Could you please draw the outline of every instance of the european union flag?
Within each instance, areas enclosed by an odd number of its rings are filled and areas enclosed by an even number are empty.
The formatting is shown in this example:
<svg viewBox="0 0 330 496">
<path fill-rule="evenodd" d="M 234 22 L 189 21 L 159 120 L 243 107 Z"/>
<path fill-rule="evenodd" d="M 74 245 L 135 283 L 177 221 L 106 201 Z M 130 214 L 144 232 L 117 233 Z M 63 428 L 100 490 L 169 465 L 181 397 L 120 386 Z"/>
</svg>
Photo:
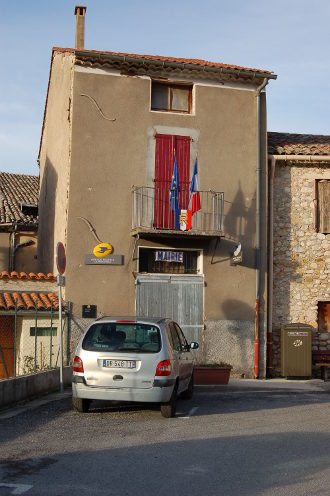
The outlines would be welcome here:
<svg viewBox="0 0 330 496">
<path fill-rule="evenodd" d="M 179 179 L 177 161 L 175 155 L 174 160 L 174 164 L 172 177 L 170 189 L 170 207 L 174 214 L 175 223 L 175 227 L 176 229 L 180 229 L 180 220 L 179 220 L 181 209 L 180 211 L 179 200 Z"/>
</svg>

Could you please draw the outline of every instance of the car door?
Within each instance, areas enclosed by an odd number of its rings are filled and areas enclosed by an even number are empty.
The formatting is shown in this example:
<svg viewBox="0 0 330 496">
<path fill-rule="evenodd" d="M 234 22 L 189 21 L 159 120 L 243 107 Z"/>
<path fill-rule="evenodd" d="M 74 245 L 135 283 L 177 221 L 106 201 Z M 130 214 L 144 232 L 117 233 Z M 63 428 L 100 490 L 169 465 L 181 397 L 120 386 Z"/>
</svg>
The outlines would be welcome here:
<svg viewBox="0 0 330 496">
<path fill-rule="evenodd" d="M 188 343 L 179 325 L 174 322 L 174 326 L 178 336 L 180 343 L 181 350 L 180 353 L 180 368 L 181 370 L 180 381 L 182 381 L 182 386 L 183 390 L 187 388 L 190 380 L 193 369 L 193 360 Z"/>
<path fill-rule="evenodd" d="M 173 358 L 175 363 L 173 365 L 174 370 L 176 371 L 179 377 L 179 381 L 178 392 L 179 394 L 184 388 L 184 378 L 185 374 L 184 369 L 184 364 L 182 361 L 182 346 L 177 330 L 173 321 L 168 324 L 169 334 L 168 334 L 171 347 L 173 351 Z"/>
</svg>

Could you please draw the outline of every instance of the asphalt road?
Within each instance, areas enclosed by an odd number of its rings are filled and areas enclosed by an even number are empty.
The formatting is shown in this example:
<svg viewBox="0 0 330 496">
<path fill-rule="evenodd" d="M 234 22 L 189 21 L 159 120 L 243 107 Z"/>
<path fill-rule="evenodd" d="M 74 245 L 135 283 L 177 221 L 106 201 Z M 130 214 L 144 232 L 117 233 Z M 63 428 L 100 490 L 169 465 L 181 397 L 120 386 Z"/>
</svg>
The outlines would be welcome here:
<svg viewBox="0 0 330 496">
<path fill-rule="evenodd" d="M 288 387 L 284 384 L 264 387 L 260 384 L 235 381 L 233 385 L 214 388 L 199 388 L 191 401 L 179 400 L 177 418 L 163 419 L 158 409 L 143 406 L 125 407 L 94 403 L 90 413 L 79 414 L 72 410 L 70 396 L 16 412 L 15 416 L 0 414 L 0 496 L 15 494 L 60 496 L 73 495 L 138 495 L 241 496 L 274 495 L 279 496 L 330 495 L 330 391 L 321 387 Z"/>
</svg>

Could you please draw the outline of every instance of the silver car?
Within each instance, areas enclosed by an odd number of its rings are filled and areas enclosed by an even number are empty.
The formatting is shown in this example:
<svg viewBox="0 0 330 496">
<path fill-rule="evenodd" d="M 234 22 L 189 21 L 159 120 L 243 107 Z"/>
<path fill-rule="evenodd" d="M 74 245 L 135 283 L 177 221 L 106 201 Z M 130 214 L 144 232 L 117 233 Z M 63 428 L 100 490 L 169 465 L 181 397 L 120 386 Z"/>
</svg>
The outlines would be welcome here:
<svg viewBox="0 0 330 496">
<path fill-rule="evenodd" d="M 192 397 L 193 391 L 193 358 L 191 350 L 196 350 L 199 345 L 195 342 L 188 344 L 184 335 L 178 324 L 170 319 L 154 318 L 118 317 L 120 318 L 102 318 L 95 321 L 88 327 L 78 345 L 73 366 L 73 375 L 72 384 L 74 408 L 80 412 L 87 411 L 92 400 L 108 400 L 128 402 L 141 402 L 160 403 L 161 412 L 164 417 L 171 417 L 175 416 L 177 395 L 188 399 Z"/>
</svg>

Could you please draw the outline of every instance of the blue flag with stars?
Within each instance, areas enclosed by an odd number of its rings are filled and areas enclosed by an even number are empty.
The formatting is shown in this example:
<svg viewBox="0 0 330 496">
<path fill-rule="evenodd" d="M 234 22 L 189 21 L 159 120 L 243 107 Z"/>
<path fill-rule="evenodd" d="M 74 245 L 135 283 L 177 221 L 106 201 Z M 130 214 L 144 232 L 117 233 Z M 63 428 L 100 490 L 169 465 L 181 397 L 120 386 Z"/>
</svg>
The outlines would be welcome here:
<svg viewBox="0 0 330 496">
<path fill-rule="evenodd" d="M 174 214 L 175 223 L 175 227 L 176 229 L 180 229 L 180 221 L 179 221 L 181 210 L 179 204 L 179 179 L 177 161 L 175 155 L 174 160 L 174 164 L 172 177 L 170 189 L 170 207 Z"/>
</svg>

